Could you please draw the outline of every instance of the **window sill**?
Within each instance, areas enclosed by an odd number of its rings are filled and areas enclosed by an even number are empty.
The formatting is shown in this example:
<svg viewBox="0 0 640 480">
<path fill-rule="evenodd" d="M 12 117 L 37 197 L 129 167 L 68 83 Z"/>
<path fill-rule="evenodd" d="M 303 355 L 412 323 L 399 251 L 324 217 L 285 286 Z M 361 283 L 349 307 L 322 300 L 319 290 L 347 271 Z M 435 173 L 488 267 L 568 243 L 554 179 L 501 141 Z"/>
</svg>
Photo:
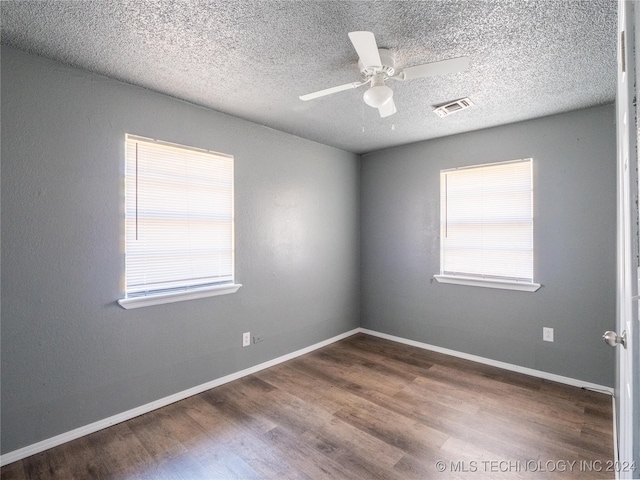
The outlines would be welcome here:
<svg viewBox="0 0 640 480">
<path fill-rule="evenodd" d="M 439 283 L 456 284 L 460 285 L 473 286 L 511 290 L 534 292 L 538 290 L 542 285 L 535 283 L 527 283 L 514 281 L 490 279 L 485 279 L 472 277 L 468 277 L 445 275 L 434 275 L 434 277 Z"/>
<path fill-rule="evenodd" d="M 235 293 L 243 285 L 239 284 L 227 284 L 180 292 L 176 292 L 147 296 L 125 298 L 117 301 L 124 309 L 131 309 L 176 302 L 195 299 Z"/>
</svg>

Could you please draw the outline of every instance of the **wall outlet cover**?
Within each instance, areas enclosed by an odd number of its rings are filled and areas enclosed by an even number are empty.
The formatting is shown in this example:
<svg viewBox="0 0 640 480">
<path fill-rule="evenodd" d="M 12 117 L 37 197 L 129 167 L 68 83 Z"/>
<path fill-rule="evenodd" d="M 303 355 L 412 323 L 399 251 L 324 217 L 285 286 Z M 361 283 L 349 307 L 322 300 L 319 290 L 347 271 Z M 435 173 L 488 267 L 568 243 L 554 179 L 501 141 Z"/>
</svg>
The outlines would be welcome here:
<svg viewBox="0 0 640 480">
<path fill-rule="evenodd" d="M 251 343 L 251 337 L 250 332 L 245 332 L 244 334 L 243 332 L 242 346 L 245 347 L 250 345 Z"/>
<path fill-rule="evenodd" d="M 549 342 L 554 342 L 554 329 L 549 327 L 543 327 L 543 340 Z"/>
</svg>

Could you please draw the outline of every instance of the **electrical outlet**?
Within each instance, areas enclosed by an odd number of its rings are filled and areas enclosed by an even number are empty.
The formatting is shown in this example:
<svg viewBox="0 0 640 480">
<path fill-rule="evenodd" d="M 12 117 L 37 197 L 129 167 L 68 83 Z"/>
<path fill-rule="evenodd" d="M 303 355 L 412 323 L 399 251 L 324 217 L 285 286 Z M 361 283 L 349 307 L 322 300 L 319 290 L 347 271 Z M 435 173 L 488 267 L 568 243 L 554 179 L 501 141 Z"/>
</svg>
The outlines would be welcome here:
<svg viewBox="0 0 640 480">
<path fill-rule="evenodd" d="M 554 329 L 552 328 L 547 327 L 543 327 L 543 340 L 549 342 L 554 342 Z"/>
<path fill-rule="evenodd" d="M 249 346 L 251 343 L 251 337 L 250 332 L 245 332 L 244 334 L 243 332 L 242 345 L 244 347 Z"/>
<path fill-rule="evenodd" d="M 263 335 L 261 334 L 255 334 L 253 338 L 253 343 L 256 344 L 263 341 Z"/>
</svg>

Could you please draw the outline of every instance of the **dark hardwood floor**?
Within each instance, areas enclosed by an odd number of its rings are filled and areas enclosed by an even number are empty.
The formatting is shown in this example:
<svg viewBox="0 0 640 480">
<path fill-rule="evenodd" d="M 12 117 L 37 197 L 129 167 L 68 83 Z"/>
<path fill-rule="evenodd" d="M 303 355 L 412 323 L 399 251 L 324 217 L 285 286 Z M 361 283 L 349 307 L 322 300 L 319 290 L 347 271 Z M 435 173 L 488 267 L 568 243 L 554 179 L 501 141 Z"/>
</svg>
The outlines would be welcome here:
<svg viewBox="0 0 640 480">
<path fill-rule="evenodd" d="M 230 478 L 299 479 L 485 479 L 612 478 L 613 445 L 611 396 L 519 374 L 361 334 L 359 334 L 306 355 L 3 467 L 1 479 L 225 479 Z"/>
</svg>

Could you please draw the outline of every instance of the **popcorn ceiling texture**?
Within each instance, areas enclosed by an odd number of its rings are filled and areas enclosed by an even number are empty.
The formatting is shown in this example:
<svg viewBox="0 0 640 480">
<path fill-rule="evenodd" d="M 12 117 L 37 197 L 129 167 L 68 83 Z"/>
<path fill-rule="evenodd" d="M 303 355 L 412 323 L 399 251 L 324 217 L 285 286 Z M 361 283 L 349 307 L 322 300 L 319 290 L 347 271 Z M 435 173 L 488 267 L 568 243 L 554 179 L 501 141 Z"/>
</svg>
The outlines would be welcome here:
<svg viewBox="0 0 640 480">
<path fill-rule="evenodd" d="M 167 1 L 0 1 L 1 41 L 9 46 L 163 93 L 309 139 L 357 153 L 613 102 L 616 88 L 616 0 L 555 0 L 331 1 Z M 362 101 L 365 86 L 308 102 L 300 101 L 297 96 L 360 79 L 356 55 L 346 33 L 356 30 L 369 30 L 375 33 L 378 46 L 393 50 L 400 68 L 465 55 L 471 58 L 470 70 L 460 73 L 401 82 L 389 82 L 399 113 L 383 119 Z M 474 107 L 442 119 L 433 113 L 433 106 L 467 96 L 473 101 Z"/>
</svg>

